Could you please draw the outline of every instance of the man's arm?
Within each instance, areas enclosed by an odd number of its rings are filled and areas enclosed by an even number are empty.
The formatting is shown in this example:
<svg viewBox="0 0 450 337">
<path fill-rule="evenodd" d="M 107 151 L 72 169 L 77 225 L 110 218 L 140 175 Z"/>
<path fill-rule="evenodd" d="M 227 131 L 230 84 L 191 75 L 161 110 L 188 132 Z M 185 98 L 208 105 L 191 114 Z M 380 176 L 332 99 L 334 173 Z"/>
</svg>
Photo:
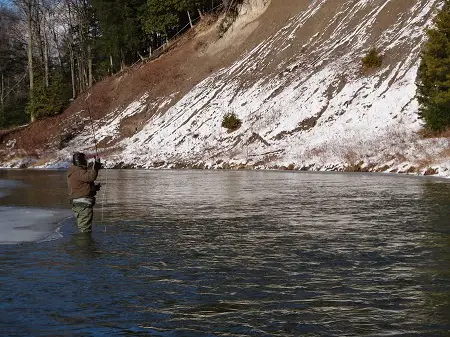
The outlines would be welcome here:
<svg viewBox="0 0 450 337">
<path fill-rule="evenodd" d="M 89 183 L 90 182 L 94 182 L 97 178 L 98 174 L 98 170 L 95 169 L 95 165 L 94 164 L 94 169 L 79 170 L 77 173 L 78 173 L 78 179 L 83 182 Z"/>
</svg>

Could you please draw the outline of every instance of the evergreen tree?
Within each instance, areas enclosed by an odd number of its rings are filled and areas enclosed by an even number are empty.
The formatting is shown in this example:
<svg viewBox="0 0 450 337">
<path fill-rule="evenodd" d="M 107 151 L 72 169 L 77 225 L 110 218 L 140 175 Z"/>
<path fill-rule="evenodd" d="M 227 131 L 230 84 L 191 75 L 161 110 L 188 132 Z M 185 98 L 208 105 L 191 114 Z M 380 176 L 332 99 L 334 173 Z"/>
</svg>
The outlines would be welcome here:
<svg viewBox="0 0 450 337">
<path fill-rule="evenodd" d="M 163 35 L 168 37 L 169 33 L 177 28 L 179 24 L 179 21 L 176 8 L 177 0 L 148 0 L 144 15 L 143 16 L 143 24 L 144 28 L 147 33 L 155 33 Z"/>
<path fill-rule="evenodd" d="M 202 14 L 203 9 L 214 4 L 211 0 L 148 0 L 143 17 L 143 22 L 144 28 L 147 33 L 156 33 L 167 37 L 171 37 L 171 34 L 190 23 L 192 24 L 192 19 Z"/>
<path fill-rule="evenodd" d="M 70 96 L 70 86 L 68 81 L 63 81 L 63 78 L 57 74 L 52 76 L 49 87 L 47 87 L 40 81 L 37 82 L 26 108 L 27 112 L 34 115 L 37 118 L 43 118 L 41 117 L 56 115 L 62 112 L 69 100 Z"/>
<path fill-rule="evenodd" d="M 113 58 L 116 62 L 116 67 L 119 63 L 121 69 L 126 64 L 132 63 L 137 59 L 137 55 L 145 44 L 146 36 L 140 24 L 139 15 L 140 8 L 146 3 L 146 0 L 94 0 L 93 5 L 96 11 L 99 21 L 101 33 L 98 45 L 100 48 L 100 53 L 107 57 Z"/>
<path fill-rule="evenodd" d="M 420 104 L 419 114 L 424 118 L 427 128 L 434 131 L 440 131 L 444 130 L 450 126 L 450 0 L 446 0 L 442 10 L 436 18 L 434 28 L 428 30 L 428 35 L 429 39 L 424 48 L 421 63 L 419 69 L 417 82 L 418 88 L 418 100 Z"/>
</svg>

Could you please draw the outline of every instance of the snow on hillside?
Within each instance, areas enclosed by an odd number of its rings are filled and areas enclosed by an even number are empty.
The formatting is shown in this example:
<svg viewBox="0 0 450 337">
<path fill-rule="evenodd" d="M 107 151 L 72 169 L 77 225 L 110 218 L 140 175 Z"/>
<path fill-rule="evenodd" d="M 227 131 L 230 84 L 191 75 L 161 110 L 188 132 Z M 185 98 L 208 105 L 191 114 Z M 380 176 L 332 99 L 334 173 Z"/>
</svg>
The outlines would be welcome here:
<svg viewBox="0 0 450 337">
<path fill-rule="evenodd" d="M 117 111 L 106 117 L 107 124 L 99 127 L 99 138 L 114 137 L 121 119 L 144 110 L 150 104 L 161 107 L 161 113 L 157 113 L 142 130 L 117 144 L 121 151 L 107 158 L 107 166 L 158 167 L 171 167 L 196 166 L 214 168 L 236 166 L 262 168 L 284 167 L 321 170 L 353 168 L 370 170 L 410 172 L 434 167 L 441 176 L 450 176 L 450 162 L 448 154 L 442 155 L 449 147 L 448 139 L 422 140 L 414 133 L 422 127 L 417 115 L 418 105 L 414 98 L 416 90 L 415 82 L 421 47 L 425 39 L 425 29 L 429 24 L 443 1 L 437 0 L 364 0 L 312 1 L 304 10 L 300 10 L 278 31 L 245 54 L 232 65 L 217 72 L 205 79 L 166 112 L 163 99 L 156 101 L 143 96 L 122 111 Z M 384 56 L 383 66 L 370 74 L 361 72 L 361 59 L 371 47 L 377 47 Z M 86 148 L 92 135 L 87 131 L 73 140 L 68 148 L 61 151 L 60 158 L 66 158 L 75 149 Z M 237 131 L 229 133 L 221 125 L 223 115 L 232 111 L 244 122 Z M 268 6 L 276 5 L 258 1 L 255 9 L 246 11 L 251 18 L 256 10 L 260 15 Z"/>
</svg>

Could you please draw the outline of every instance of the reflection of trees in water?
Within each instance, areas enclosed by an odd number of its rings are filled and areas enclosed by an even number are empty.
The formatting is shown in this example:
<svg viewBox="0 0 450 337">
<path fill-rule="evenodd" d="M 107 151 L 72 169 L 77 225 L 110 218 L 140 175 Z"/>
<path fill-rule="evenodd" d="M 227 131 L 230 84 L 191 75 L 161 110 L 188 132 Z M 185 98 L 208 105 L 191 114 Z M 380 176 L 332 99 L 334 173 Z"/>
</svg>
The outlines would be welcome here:
<svg viewBox="0 0 450 337">
<path fill-rule="evenodd" d="M 426 181 L 423 185 L 423 195 L 422 204 L 427 214 L 427 220 L 424 226 L 424 243 L 427 254 L 429 257 L 429 264 L 423 270 L 426 280 L 424 284 L 425 305 L 427 309 L 430 324 L 445 324 L 448 328 L 450 324 L 450 216 L 450 184 L 445 182 L 436 182 Z"/>
<path fill-rule="evenodd" d="M 47 208 L 62 207 L 66 208 L 69 207 L 69 202 L 66 178 L 66 171 L 30 171 L 0 170 L 0 178 L 19 182 L 18 186 L 8 191 L 8 195 L 0 201 L 1 204 L 23 206 L 42 207 Z"/>
</svg>

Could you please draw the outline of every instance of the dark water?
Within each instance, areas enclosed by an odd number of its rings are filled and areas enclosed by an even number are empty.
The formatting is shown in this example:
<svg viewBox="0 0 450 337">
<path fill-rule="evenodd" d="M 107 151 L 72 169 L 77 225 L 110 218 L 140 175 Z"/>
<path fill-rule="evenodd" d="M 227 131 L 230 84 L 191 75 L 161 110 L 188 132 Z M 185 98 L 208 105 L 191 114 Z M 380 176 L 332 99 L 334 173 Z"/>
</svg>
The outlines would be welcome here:
<svg viewBox="0 0 450 337">
<path fill-rule="evenodd" d="M 277 172 L 141 171 L 102 171 L 101 181 L 106 182 L 98 199 L 93 237 L 78 235 L 71 218 L 62 227 L 63 237 L 54 241 L 0 246 L 0 331 L 2 336 L 336 336 L 450 336 L 450 183 L 446 181 L 382 175 L 320 174 Z M 29 206 L 67 208 L 64 172 L 2 171 L 0 179 L 21 181 L 23 186 L 10 191 L 0 201 L 0 205 Z"/>
</svg>

